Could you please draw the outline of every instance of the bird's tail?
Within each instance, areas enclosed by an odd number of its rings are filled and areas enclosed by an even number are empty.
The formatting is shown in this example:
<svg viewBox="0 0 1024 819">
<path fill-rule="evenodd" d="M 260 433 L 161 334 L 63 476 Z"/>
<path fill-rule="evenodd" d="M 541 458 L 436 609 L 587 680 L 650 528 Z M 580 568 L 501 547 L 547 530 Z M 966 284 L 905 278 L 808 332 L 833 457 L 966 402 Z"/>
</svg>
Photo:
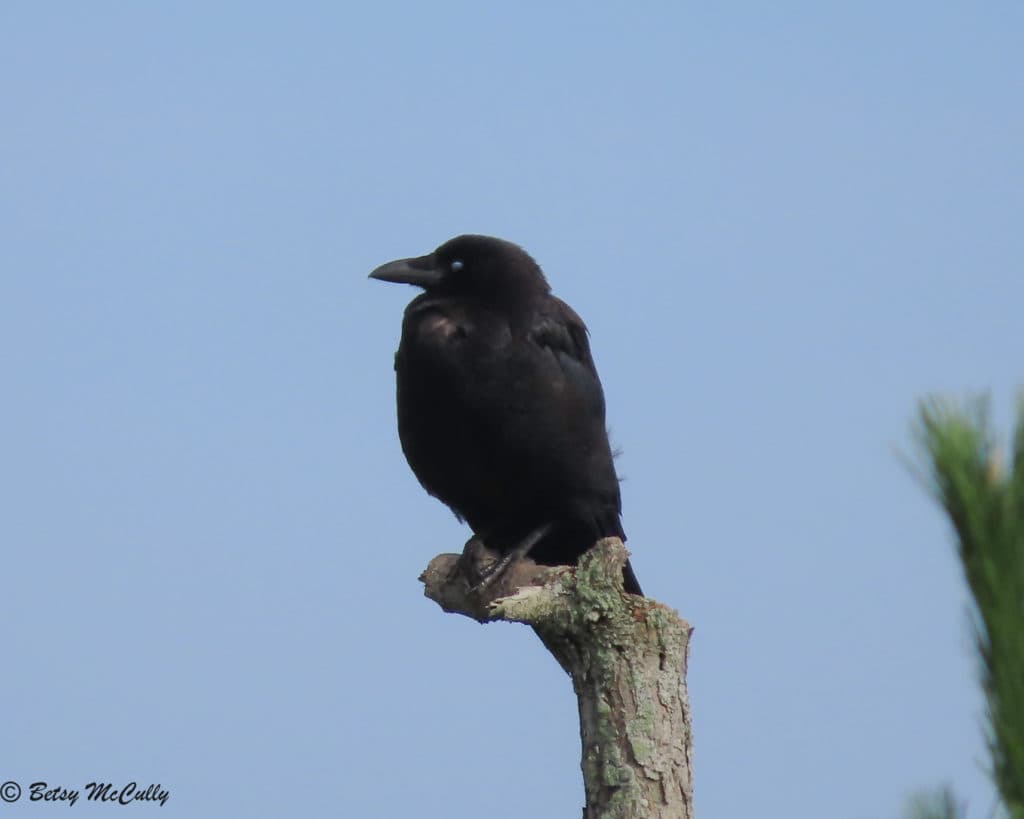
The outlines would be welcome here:
<svg viewBox="0 0 1024 819">
<path fill-rule="evenodd" d="M 638 580 L 628 559 L 623 568 L 624 590 L 629 593 L 644 596 L 640 586 Z"/>
</svg>

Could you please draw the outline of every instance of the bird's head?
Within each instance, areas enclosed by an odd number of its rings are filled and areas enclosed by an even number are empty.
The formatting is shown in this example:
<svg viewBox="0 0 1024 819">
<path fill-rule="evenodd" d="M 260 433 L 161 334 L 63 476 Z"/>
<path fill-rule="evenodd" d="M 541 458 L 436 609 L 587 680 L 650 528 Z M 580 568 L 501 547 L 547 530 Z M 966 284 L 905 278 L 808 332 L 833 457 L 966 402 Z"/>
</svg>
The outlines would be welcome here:
<svg viewBox="0 0 1024 819">
<path fill-rule="evenodd" d="M 398 260 L 381 265 L 369 275 L 377 280 L 415 285 L 433 294 L 458 296 L 489 301 L 501 301 L 548 294 L 550 289 L 540 268 L 530 255 L 513 243 L 493 237 L 478 235 L 462 235 L 446 242 L 431 253 L 424 256 Z"/>
</svg>

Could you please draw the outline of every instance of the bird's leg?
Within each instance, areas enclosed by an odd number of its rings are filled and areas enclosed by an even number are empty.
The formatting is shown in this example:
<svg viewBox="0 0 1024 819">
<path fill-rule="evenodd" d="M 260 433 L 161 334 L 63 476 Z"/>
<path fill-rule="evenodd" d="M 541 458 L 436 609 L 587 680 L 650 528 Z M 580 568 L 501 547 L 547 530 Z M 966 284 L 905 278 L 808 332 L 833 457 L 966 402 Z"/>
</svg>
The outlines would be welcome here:
<svg viewBox="0 0 1024 819">
<path fill-rule="evenodd" d="M 553 524 L 549 522 L 532 531 L 510 551 L 505 554 L 483 572 L 479 581 L 470 591 L 479 593 L 483 591 L 501 577 L 514 562 L 528 555 L 533 548 L 551 529 Z"/>
</svg>

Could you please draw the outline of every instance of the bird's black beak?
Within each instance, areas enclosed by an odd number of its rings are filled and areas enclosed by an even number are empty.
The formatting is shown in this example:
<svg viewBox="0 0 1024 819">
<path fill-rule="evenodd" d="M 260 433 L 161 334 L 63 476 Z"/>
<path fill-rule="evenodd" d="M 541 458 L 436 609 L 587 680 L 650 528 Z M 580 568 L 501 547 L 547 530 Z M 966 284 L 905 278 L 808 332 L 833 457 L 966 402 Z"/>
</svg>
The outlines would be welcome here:
<svg viewBox="0 0 1024 819">
<path fill-rule="evenodd" d="M 442 279 L 443 271 L 438 265 L 434 254 L 429 254 L 425 256 L 398 260 L 386 263 L 378 267 L 369 274 L 370 278 L 387 282 L 404 283 L 421 287 L 425 289 L 438 284 Z"/>
</svg>

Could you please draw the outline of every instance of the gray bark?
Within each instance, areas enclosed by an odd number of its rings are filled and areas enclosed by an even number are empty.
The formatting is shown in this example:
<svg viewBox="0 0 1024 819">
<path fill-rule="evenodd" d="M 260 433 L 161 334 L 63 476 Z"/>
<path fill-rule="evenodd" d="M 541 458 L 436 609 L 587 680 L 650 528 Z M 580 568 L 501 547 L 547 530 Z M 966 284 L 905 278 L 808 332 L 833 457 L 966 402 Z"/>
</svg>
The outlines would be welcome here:
<svg viewBox="0 0 1024 819">
<path fill-rule="evenodd" d="M 497 582 L 477 594 L 469 591 L 483 569 L 497 558 L 475 538 L 469 541 L 462 555 L 446 554 L 435 556 L 421 576 L 427 596 L 448 612 L 463 614 L 484 623 L 500 620 L 529 624 L 570 677 L 578 699 L 586 805 L 583 819 L 692 819 L 691 720 L 685 681 L 690 628 L 676 613 L 656 601 L 623 593 L 621 570 L 628 553 L 617 538 L 602 539 L 582 557 L 578 567 L 544 567 L 527 559 L 515 562 Z"/>
</svg>

